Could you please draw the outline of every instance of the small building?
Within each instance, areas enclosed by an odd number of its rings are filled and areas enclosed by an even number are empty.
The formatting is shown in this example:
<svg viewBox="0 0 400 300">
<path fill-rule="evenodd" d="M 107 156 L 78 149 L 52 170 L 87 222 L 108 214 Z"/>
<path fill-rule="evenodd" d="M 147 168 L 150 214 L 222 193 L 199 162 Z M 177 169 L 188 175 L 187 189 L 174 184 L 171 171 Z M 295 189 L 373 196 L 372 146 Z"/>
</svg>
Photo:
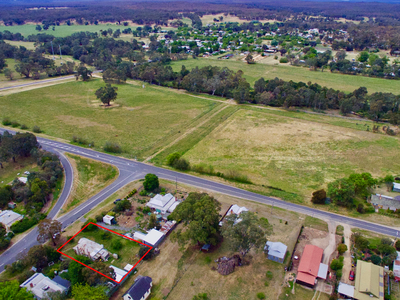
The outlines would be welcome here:
<svg viewBox="0 0 400 300">
<path fill-rule="evenodd" d="M 284 244 L 280 242 L 275 242 L 267 241 L 266 246 L 265 244 L 264 250 L 267 254 L 267 259 L 275 261 L 279 263 L 283 263 L 284 261 L 287 250 L 287 246 Z"/>
<path fill-rule="evenodd" d="M 169 194 L 163 195 L 157 194 L 155 197 L 151 198 L 149 202 L 145 205 L 152 209 L 157 210 L 156 211 L 164 214 L 167 213 L 172 213 L 178 204 L 180 203 L 172 194 L 168 193 Z"/>
<path fill-rule="evenodd" d="M 373 299 L 384 300 L 384 271 L 383 267 L 361 260 L 357 260 L 357 264 L 355 277 L 354 298 L 360 300 L 368 300 Z"/>
<path fill-rule="evenodd" d="M 321 263 L 323 255 L 323 249 L 313 245 L 307 244 L 304 249 L 301 257 L 296 278 L 296 282 L 312 288 L 317 283 L 317 278 L 326 279 L 327 275 L 328 267 L 327 265 Z"/>
<path fill-rule="evenodd" d="M 18 221 L 22 220 L 24 216 L 17 213 L 13 211 L 9 210 L 3 210 L 5 211 L 0 211 L 0 223 L 1 223 L 5 226 L 7 231 L 10 231 L 11 225 L 12 225 Z"/>
<path fill-rule="evenodd" d="M 393 266 L 393 273 L 395 281 L 398 282 L 400 281 L 400 253 L 398 250 L 397 253 L 397 257 L 395 261 L 394 259 Z"/>
<path fill-rule="evenodd" d="M 341 296 L 346 297 L 353 298 L 354 296 L 354 286 L 348 284 L 342 283 L 344 282 L 339 282 L 338 288 L 338 292 Z"/>
<path fill-rule="evenodd" d="M 16 203 L 12 201 L 8 203 L 8 207 L 11 209 L 14 209 L 16 207 Z"/>
<path fill-rule="evenodd" d="M 377 194 L 371 196 L 371 200 L 368 201 L 373 205 L 375 209 L 382 209 L 386 210 L 389 209 L 393 211 L 400 209 L 400 196 L 392 197 L 387 196 L 379 194 Z"/>
<path fill-rule="evenodd" d="M 26 184 L 27 184 L 28 178 L 26 177 L 18 177 L 18 179 L 21 183 Z"/>
<path fill-rule="evenodd" d="M 124 276 L 128 273 L 128 272 L 112 265 L 109 267 L 112 268 L 114 270 L 116 277 L 115 276 L 115 281 L 119 282 L 117 283 L 122 283 L 121 281 L 124 277 L 124 281 L 127 277 Z"/>
<path fill-rule="evenodd" d="M 245 207 L 241 207 L 235 204 L 230 206 L 224 215 L 221 219 L 219 223 L 220 227 L 221 225 L 222 227 L 224 218 L 232 214 L 234 214 L 238 216 L 242 213 L 245 212 L 250 211 Z M 242 220 L 237 218 L 236 223 L 238 223 Z"/>
<path fill-rule="evenodd" d="M 165 224 L 163 225 L 159 231 L 165 235 L 166 236 L 168 236 L 171 231 L 175 228 L 177 223 L 176 222 L 174 219 L 173 221 L 169 221 L 165 222 Z"/>
<path fill-rule="evenodd" d="M 144 243 L 153 247 L 157 247 L 163 240 L 165 238 L 165 234 L 157 230 L 153 229 L 152 229 L 146 234 L 144 234 L 140 232 L 135 232 L 134 235 L 134 239 L 136 240 L 140 240 Z"/>
<path fill-rule="evenodd" d="M 211 245 L 210 244 L 206 244 L 202 246 L 201 251 L 204 252 L 208 252 L 210 249 Z"/>
<path fill-rule="evenodd" d="M 94 261 L 100 259 L 107 261 L 109 257 L 109 253 L 106 249 L 105 250 L 103 245 L 97 243 L 86 238 L 81 238 L 78 242 L 78 243 L 73 249 L 76 253 L 78 255 L 83 255 L 87 257 L 88 257 Z"/>
<path fill-rule="evenodd" d="M 144 300 L 148 298 L 151 292 L 152 284 L 152 280 L 150 277 L 146 276 L 139 276 L 135 281 L 134 283 L 123 296 L 123 300 Z"/>
<path fill-rule="evenodd" d="M 396 192 L 400 192 L 400 183 L 393 182 L 393 191 Z"/>
<path fill-rule="evenodd" d="M 33 293 L 36 299 L 42 299 L 47 297 L 47 293 L 52 292 L 56 292 L 67 293 L 69 289 L 70 285 L 69 281 L 63 279 L 58 276 L 53 280 L 45 276 L 41 273 L 36 273 L 20 285 L 21 288 L 25 288 Z"/>
<path fill-rule="evenodd" d="M 109 225 L 116 224 L 115 218 L 112 216 L 106 215 L 103 217 L 103 221 L 104 223 Z"/>
</svg>

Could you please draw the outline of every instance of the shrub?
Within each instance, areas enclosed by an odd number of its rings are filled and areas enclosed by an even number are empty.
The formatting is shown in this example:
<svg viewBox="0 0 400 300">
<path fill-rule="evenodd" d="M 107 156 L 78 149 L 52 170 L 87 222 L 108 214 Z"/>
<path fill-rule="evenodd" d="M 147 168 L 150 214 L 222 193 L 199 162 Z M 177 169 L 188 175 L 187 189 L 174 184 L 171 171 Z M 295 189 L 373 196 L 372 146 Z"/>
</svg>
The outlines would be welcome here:
<svg viewBox="0 0 400 300">
<path fill-rule="evenodd" d="M 343 244 L 339 244 L 337 248 L 338 251 L 340 255 L 341 255 L 348 250 L 347 245 Z"/>
<path fill-rule="evenodd" d="M 381 261 L 381 257 L 380 257 L 376 255 L 372 255 L 370 258 L 372 263 L 376 265 L 380 265 Z"/>
<path fill-rule="evenodd" d="M 143 213 L 146 214 L 150 213 L 151 211 L 151 209 L 150 208 L 146 206 L 146 207 L 143 208 Z"/>
<path fill-rule="evenodd" d="M 132 190 L 128 195 L 128 198 L 132 197 L 137 191 L 137 189 Z"/>
<path fill-rule="evenodd" d="M 145 181 L 143 182 L 143 186 L 146 191 L 152 191 L 158 188 L 159 186 L 159 182 L 158 177 L 154 174 L 150 174 L 150 173 L 145 176 Z"/>
<path fill-rule="evenodd" d="M 101 234 L 101 239 L 104 240 L 108 240 L 112 238 L 112 236 L 111 232 L 110 232 L 106 230 L 104 230 Z"/>
<path fill-rule="evenodd" d="M 108 141 L 108 142 L 105 143 L 104 147 L 104 151 L 112 153 L 122 153 L 122 149 L 121 148 L 117 143 L 113 143 Z"/>
<path fill-rule="evenodd" d="M 266 295 L 262 292 L 258 292 L 260 293 L 257 293 L 257 298 L 261 300 L 266 299 Z"/>
<path fill-rule="evenodd" d="M 318 190 L 314 192 L 313 192 L 311 201 L 315 204 L 325 204 L 326 196 L 326 191 L 323 189 L 319 190 Z"/>
<path fill-rule="evenodd" d="M 343 261 L 342 261 L 339 259 L 333 259 L 330 266 L 332 270 L 337 271 L 342 269 L 343 267 Z"/>
<path fill-rule="evenodd" d="M 166 161 L 167 165 L 172 166 L 173 166 L 174 162 L 182 157 L 181 156 L 179 153 L 175 152 L 170 154 L 169 154 L 166 159 Z"/>
<path fill-rule="evenodd" d="M 87 232 L 91 231 L 95 231 L 98 230 L 99 227 L 93 224 L 88 224 L 91 223 L 96 223 L 96 220 L 92 219 L 88 219 L 82 226 L 81 228 L 83 228 L 87 225 L 88 225 L 83 231 Z"/>
<path fill-rule="evenodd" d="M 395 244 L 396 250 L 399 251 L 400 251 L 400 240 L 397 240 Z"/>
<path fill-rule="evenodd" d="M 118 239 L 114 239 L 111 243 L 111 245 L 112 249 L 117 250 L 123 249 L 122 248 L 123 246 L 120 240 Z"/>
<path fill-rule="evenodd" d="M 267 271 L 266 276 L 270 281 L 273 277 L 273 273 L 271 271 Z"/>
<path fill-rule="evenodd" d="M 288 63 L 288 59 L 285 57 L 282 58 L 278 61 L 281 63 Z"/>
<path fill-rule="evenodd" d="M 124 200 L 117 202 L 117 203 L 114 208 L 113 210 L 116 212 L 123 212 L 121 211 L 129 210 L 132 206 L 131 202 L 128 200 Z"/>
<path fill-rule="evenodd" d="M 365 212 L 364 205 L 361 203 L 359 203 L 357 209 L 358 212 L 360 213 L 364 213 Z"/>
<path fill-rule="evenodd" d="M 176 169 L 184 171 L 189 170 L 190 170 L 190 164 L 186 159 L 182 158 L 175 160 L 172 166 Z"/>
<path fill-rule="evenodd" d="M 251 185 L 251 182 L 246 175 L 243 175 L 234 170 L 230 170 L 226 175 L 220 176 L 226 179 L 242 183 L 250 183 Z"/>
<path fill-rule="evenodd" d="M 101 215 L 96 215 L 95 218 L 96 222 L 102 222 L 103 220 L 103 216 Z"/>
<path fill-rule="evenodd" d="M 336 276 L 337 280 L 341 279 L 342 275 L 342 270 L 338 270 L 336 273 Z"/>
<path fill-rule="evenodd" d="M 146 190 L 142 189 L 144 190 L 140 191 L 139 195 L 142 196 L 147 196 L 147 194 Z"/>
<path fill-rule="evenodd" d="M 16 122 L 17 121 L 12 121 L 11 124 L 12 127 L 15 128 L 20 126 L 20 123 Z"/>
<path fill-rule="evenodd" d="M 77 136 L 73 136 L 72 139 L 73 142 L 79 144 L 83 145 L 87 145 L 90 143 L 85 139 Z M 94 146 L 94 142 L 91 142 L 90 145 L 93 146 Z"/>
<path fill-rule="evenodd" d="M 141 246 L 139 250 L 139 257 L 143 257 L 143 260 L 149 260 L 154 257 L 154 248 L 151 249 L 149 253 L 148 252 L 146 256 L 144 256 L 149 249 L 149 247 L 145 246 Z"/>
<path fill-rule="evenodd" d="M 35 133 L 41 133 L 42 132 L 40 128 L 40 127 L 35 125 L 34 127 L 33 125 L 32 131 Z"/>
<path fill-rule="evenodd" d="M 12 124 L 11 120 L 8 118 L 4 118 L 2 122 L 2 123 L 4 126 L 8 126 Z"/>
<path fill-rule="evenodd" d="M 28 129 L 27 125 L 23 124 L 20 126 L 20 128 L 25 130 Z"/>
</svg>

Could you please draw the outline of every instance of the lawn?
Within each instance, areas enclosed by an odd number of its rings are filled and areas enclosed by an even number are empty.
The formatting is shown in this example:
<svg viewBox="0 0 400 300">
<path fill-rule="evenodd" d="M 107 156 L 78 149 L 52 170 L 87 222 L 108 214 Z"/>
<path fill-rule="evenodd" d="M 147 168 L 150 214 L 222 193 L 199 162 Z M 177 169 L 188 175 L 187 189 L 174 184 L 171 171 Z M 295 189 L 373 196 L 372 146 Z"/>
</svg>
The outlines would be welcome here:
<svg viewBox="0 0 400 300">
<path fill-rule="evenodd" d="M 242 70 L 249 83 L 253 85 L 255 81 L 262 77 L 265 79 L 272 79 L 277 77 L 286 81 L 292 80 L 296 82 L 302 81 L 306 83 L 310 81 L 329 88 L 338 89 L 349 93 L 362 86 L 367 87 L 369 93 L 378 92 L 390 92 L 395 94 L 399 94 L 400 86 L 400 81 L 360 76 L 347 75 L 336 73 L 331 73 L 328 69 L 323 72 L 319 71 L 311 71 L 307 68 L 290 66 L 276 65 L 278 66 L 259 63 L 249 65 L 242 61 L 233 59 L 225 60 L 218 60 L 214 57 L 210 58 L 202 58 L 171 62 L 171 65 L 174 71 L 180 70 L 183 64 L 190 70 L 196 66 L 201 67 L 210 65 L 222 67 L 227 67 L 234 71 Z M 238 60 L 244 57 L 239 56 Z"/>
<path fill-rule="evenodd" d="M 116 177 L 118 173 L 117 169 L 110 165 L 96 161 L 69 154 L 67 156 L 77 176 L 74 177 L 74 181 L 73 190 L 70 195 L 62 210 L 63 213 L 67 212 L 79 205 L 83 201 L 85 201 L 96 194 L 110 184 Z"/>
<path fill-rule="evenodd" d="M 38 170 L 38 167 L 34 158 L 33 157 L 29 157 L 27 158 L 17 158 L 16 162 L 14 163 L 10 161 L 11 162 L 3 162 L 3 167 L 5 168 L 0 169 L 0 187 L 2 187 L 12 182 L 12 181 L 18 177 L 22 176 L 26 177 L 27 175 L 22 174 L 26 171 L 33 172 Z"/>
<path fill-rule="evenodd" d="M 183 94 L 179 95 L 175 92 L 165 88 L 161 89 L 148 85 L 143 89 L 141 84 L 127 84 L 118 86 L 118 99 L 111 108 L 104 108 L 96 98 L 94 92 L 104 84 L 102 80 L 94 79 L 88 82 L 70 82 L 11 95 L 0 98 L 0 118 L 9 117 L 14 121 L 25 124 L 30 128 L 37 124 L 48 135 L 69 140 L 76 136 L 86 139 L 90 143 L 94 143 L 96 149 L 101 150 L 106 142 L 118 143 L 122 148 L 125 156 L 134 158 L 143 159 L 142 153 L 148 155 L 157 151 L 161 146 L 162 142 L 188 129 L 199 118 L 217 107 L 216 102 L 192 97 Z"/>
<path fill-rule="evenodd" d="M 12 26 L 0 26 L 0 31 L 5 31 L 7 30 L 13 33 L 21 33 L 25 37 L 31 35 L 35 35 L 39 33 L 43 33 L 55 36 L 56 37 L 65 37 L 77 32 L 98 32 L 100 35 L 100 30 L 107 30 L 110 28 L 114 31 L 118 29 L 122 31 L 127 28 L 135 29 L 140 26 L 143 27 L 143 25 L 133 25 L 127 26 L 119 25 L 112 23 L 106 23 L 108 24 L 88 25 L 79 25 L 75 24 L 70 26 L 66 25 L 55 26 L 55 30 L 53 31 L 51 26 L 46 32 L 45 30 L 39 31 L 35 30 L 36 26 L 35 24 L 28 24 Z M 163 27 L 163 29 L 172 30 L 177 30 L 170 27 Z"/>
<path fill-rule="evenodd" d="M 77 236 L 60 250 L 62 252 L 76 259 L 76 254 L 72 247 L 77 245 L 79 240 L 82 238 L 86 238 L 93 241 L 103 245 L 106 250 L 110 252 L 110 257 L 105 264 L 115 266 L 122 269 L 128 264 L 135 265 L 138 261 L 140 259 L 137 255 L 139 251 L 140 244 L 135 241 L 129 240 L 111 232 L 109 236 L 105 236 L 104 233 L 109 232 L 109 231 L 98 228 L 97 230 L 85 232 L 87 231 L 80 232 Z M 122 243 L 122 248 L 118 250 L 113 248 L 113 244 L 117 239 Z M 118 259 L 113 258 L 111 255 L 115 253 L 118 254 Z"/>
<path fill-rule="evenodd" d="M 400 163 L 396 162 L 399 154 L 399 140 L 396 138 L 350 128 L 341 127 L 334 125 L 280 116 L 273 111 L 254 111 L 242 109 L 238 111 L 221 124 L 210 134 L 183 156 L 193 164 L 203 163 L 214 166 L 215 170 L 224 173 L 233 170 L 248 176 L 251 181 L 260 186 L 270 186 L 308 198 L 315 189 L 326 188 L 326 183 L 345 176 L 355 172 L 369 172 L 376 177 L 383 176 L 389 173 L 397 174 L 400 167 Z"/>
<path fill-rule="evenodd" d="M 15 41 L 5 40 L 5 42 L 11 45 L 18 47 L 22 46 L 28 49 L 29 50 L 35 50 L 34 42 L 17 41 Z"/>
</svg>

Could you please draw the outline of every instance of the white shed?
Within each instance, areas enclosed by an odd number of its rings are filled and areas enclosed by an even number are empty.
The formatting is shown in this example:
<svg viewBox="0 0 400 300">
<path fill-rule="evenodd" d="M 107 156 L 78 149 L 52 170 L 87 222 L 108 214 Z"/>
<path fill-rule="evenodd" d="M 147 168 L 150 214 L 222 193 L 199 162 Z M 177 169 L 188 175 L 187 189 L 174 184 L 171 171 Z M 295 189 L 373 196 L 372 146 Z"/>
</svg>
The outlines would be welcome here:
<svg viewBox="0 0 400 300">
<path fill-rule="evenodd" d="M 115 218 L 113 216 L 106 215 L 103 217 L 103 221 L 105 224 L 112 225 L 114 222 L 115 224 Z"/>
</svg>

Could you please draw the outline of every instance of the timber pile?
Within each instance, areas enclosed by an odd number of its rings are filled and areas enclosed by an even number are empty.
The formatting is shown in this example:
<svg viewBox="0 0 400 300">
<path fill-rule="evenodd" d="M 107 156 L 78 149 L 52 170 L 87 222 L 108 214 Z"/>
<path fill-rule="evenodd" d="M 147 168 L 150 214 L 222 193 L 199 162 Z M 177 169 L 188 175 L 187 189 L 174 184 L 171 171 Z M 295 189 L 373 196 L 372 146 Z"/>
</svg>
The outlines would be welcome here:
<svg viewBox="0 0 400 300">
<path fill-rule="evenodd" d="M 236 266 L 241 266 L 242 264 L 242 260 L 239 255 L 238 256 L 237 254 L 230 258 L 226 257 L 222 257 L 217 260 L 218 264 L 217 271 L 222 275 L 228 275 L 234 272 Z"/>
</svg>

